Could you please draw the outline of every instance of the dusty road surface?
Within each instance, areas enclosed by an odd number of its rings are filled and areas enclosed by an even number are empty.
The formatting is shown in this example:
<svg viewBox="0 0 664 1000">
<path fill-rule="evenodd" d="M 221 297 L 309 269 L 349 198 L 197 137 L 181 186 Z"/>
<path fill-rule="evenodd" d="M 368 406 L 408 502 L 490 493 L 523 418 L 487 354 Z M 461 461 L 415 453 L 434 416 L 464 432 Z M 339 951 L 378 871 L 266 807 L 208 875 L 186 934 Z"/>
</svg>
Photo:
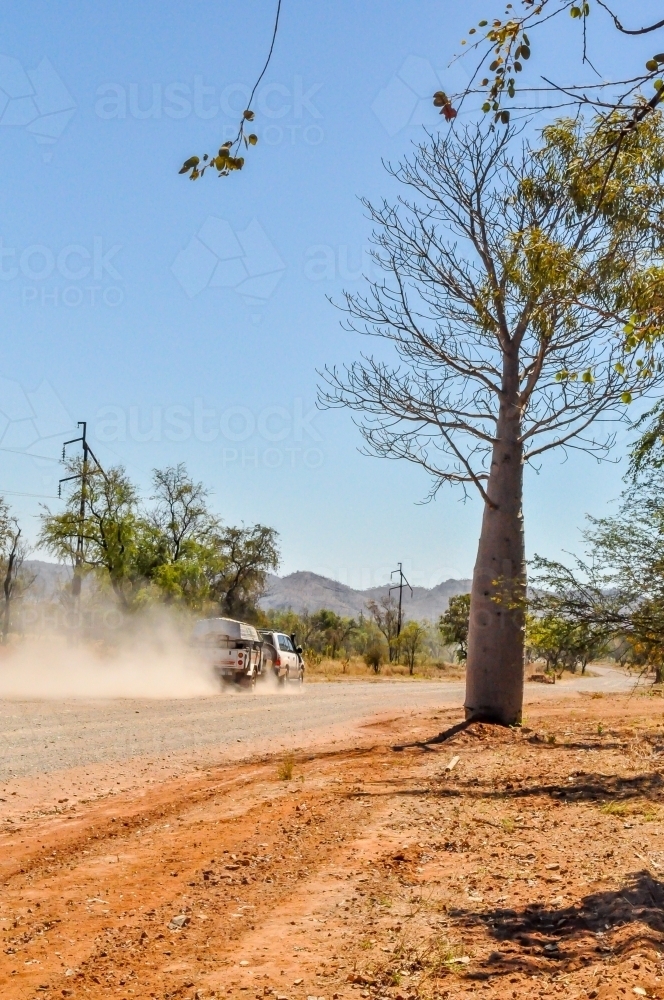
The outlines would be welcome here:
<svg viewBox="0 0 664 1000">
<path fill-rule="evenodd" d="M 188 745 L 169 757 L 118 757 L 107 764 L 88 761 L 42 776 L 25 775 L 3 782 L 0 806 L 0 997 L 10 1000 L 97 998 L 205 1000 L 212 997 L 311 998 L 555 997 L 664 996 L 664 812 L 664 703 L 660 697 L 567 689 L 555 694 L 531 687 L 524 729 L 502 730 L 475 724 L 441 745 L 425 741 L 460 718 L 459 708 L 395 707 L 377 717 L 346 721 L 292 754 L 240 747 L 246 759 L 233 761 L 229 746 L 192 755 Z"/>
<path fill-rule="evenodd" d="M 31 775 L 42 775 L 78 766 L 124 761 L 140 756 L 152 759 L 189 752 L 199 762 L 220 748 L 232 749 L 237 757 L 253 750 L 273 751 L 313 741 L 323 734 L 329 738 L 336 726 L 342 736 L 347 726 L 376 713 L 434 708 L 439 705 L 462 705 L 464 694 L 464 683 L 394 682 L 315 683 L 278 691 L 259 687 L 255 695 L 235 691 L 221 696 L 173 700 L 162 699 L 66 700 L 0 700 L 0 781 Z M 598 676 L 568 680 L 558 685 L 526 685 L 526 700 L 560 697 L 571 691 L 630 691 L 635 681 L 618 670 L 599 666 L 592 669 Z"/>
</svg>

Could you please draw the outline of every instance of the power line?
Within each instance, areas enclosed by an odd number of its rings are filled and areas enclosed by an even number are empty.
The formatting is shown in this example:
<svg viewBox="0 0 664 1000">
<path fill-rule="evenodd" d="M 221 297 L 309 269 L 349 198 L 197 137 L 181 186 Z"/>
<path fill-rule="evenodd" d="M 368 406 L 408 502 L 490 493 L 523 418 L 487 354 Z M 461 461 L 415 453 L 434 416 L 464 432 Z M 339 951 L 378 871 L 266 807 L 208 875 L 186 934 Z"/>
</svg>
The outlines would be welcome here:
<svg viewBox="0 0 664 1000">
<path fill-rule="evenodd" d="M 56 495 L 37 494 L 17 491 L 7 490 L 0 488 L 0 496 L 15 496 L 36 498 L 45 499 L 59 499 L 60 497 Z"/>
</svg>

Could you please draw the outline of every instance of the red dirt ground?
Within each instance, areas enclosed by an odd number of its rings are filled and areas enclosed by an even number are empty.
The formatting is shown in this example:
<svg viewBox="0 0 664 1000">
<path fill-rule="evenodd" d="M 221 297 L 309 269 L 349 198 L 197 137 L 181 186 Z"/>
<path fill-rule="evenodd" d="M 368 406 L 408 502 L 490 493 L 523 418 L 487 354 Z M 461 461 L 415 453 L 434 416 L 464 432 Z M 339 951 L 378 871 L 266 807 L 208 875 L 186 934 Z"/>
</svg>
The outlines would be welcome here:
<svg viewBox="0 0 664 1000">
<path fill-rule="evenodd" d="M 400 742 L 416 743 L 458 721 L 458 712 L 424 713 L 367 724 L 352 745 L 319 746 L 296 753 L 291 780 L 278 776 L 283 757 L 197 767 L 191 761 L 157 779 L 126 782 L 126 772 L 149 774 L 149 763 L 108 766 L 102 797 L 73 800 L 74 775 L 59 775 L 62 802 L 53 804 L 53 780 L 15 783 L 4 792 L 0 846 L 0 996 L 9 1000 L 193 998 L 335 998 L 580 997 L 664 997 L 664 777 L 664 702 L 658 697 L 576 696 L 554 704 L 530 705 L 523 730 L 502 730 L 476 724 L 443 744 L 394 749 Z"/>
</svg>

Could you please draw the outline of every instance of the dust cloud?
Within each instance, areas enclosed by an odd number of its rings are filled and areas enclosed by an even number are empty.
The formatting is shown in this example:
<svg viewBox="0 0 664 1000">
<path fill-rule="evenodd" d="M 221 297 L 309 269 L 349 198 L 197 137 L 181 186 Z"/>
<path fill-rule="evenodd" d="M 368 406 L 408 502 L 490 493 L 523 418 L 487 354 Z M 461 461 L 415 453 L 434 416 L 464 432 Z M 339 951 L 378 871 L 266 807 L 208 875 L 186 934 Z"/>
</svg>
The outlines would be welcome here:
<svg viewBox="0 0 664 1000">
<path fill-rule="evenodd" d="M 0 662 L 0 698 L 58 699 L 63 698 L 129 698 L 182 699 L 219 694 L 220 686 L 210 667 L 188 644 L 185 637 L 171 622 L 150 622 L 140 629 L 134 629 L 110 648 L 94 642 L 60 636 L 40 636 L 19 641 L 2 651 Z"/>
</svg>

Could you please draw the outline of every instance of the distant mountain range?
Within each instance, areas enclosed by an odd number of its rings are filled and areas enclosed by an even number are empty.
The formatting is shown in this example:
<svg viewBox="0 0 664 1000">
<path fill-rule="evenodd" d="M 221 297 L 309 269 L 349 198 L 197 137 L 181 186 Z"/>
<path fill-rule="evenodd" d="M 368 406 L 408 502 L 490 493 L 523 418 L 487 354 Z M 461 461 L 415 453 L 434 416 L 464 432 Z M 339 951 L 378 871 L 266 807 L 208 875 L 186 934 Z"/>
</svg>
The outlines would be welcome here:
<svg viewBox="0 0 664 1000">
<path fill-rule="evenodd" d="M 26 576 L 33 581 L 26 593 L 25 599 L 29 601 L 50 601 L 55 599 L 67 582 L 71 580 L 72 571 L 69 566 L 62 564 L 57 564 L 35 559 L 26 559 L 23 566 Z"/>
<path fill-rule="evenodd" d="M 311 572 L 299 571 L 283 577 L 269 575 L 266 592 L 259 605 L 265 610 L 292 610 L 298 613 L 305 611 L 314 612 L 325 607 L 345 617 L 358 617 L 360 613 L 366 613 L 366 603 L 372 599 L 378 601 L 388 594 L 388 585 L 361 590 L 354 589 L 342 583 Z M 406 618 L 434 620 L 446 610 L 450 597 L 470 591 L 471 580 L 449 579 L 432 588 L 414 587 L 412 598 L 408 590 L 404 589 L 403 602 L 404 614 Z M 71 569 L 67 566 L 33 559 L 25 561 L 24 568 L 35 579 L 26 596 L 29 601 L 53 600 L 71 577 Z"/>
<path fill-rule="evenodd" d="M 362 612 L 366 613 L 366 605 L 369 600 L 379 600 L 388 594 L 388 585 L 362 590 L 357 590 L 339 582 L 310 572 L 300 571 L 284 577 L 269 576 L 267 590 L 260 603 L 262 609 L 291 610 L 299 613 L 305 610 L 314 612 L 322 608 L 327 608 L 345 617 L 356 617 Z M 403 603 L 404 613 L 407 618 L 434 620 L 446 610 L 450 597 L 470 592 L 471 581 L 450 579 L 432 588 L 414 587 L 412 599 L 409 590 L 404 590 Z"/>
</svg>

